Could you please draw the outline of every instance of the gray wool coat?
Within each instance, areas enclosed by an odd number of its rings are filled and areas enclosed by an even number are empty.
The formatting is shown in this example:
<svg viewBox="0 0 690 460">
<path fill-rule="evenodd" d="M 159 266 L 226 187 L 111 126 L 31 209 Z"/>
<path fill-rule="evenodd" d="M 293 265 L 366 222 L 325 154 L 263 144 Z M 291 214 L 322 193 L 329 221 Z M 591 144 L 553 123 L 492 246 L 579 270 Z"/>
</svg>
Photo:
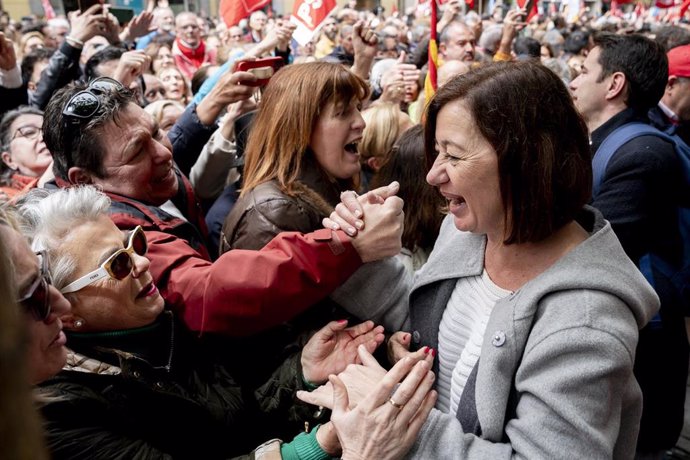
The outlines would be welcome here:
<svg viewBox="0 0 690 460">
<path fill-rule="evenodd" d="M 658 297 L 623 251 L 608 222 L 593 208 L 587 207 L 579 221 L 591 236 L 546 271 L 497 303 L 488 321 L 480 358 L 467 386 L 474 386 L 473 397 L 462 399 L 458 414 L 445 414 L 433 409 L 408 457 L 424 459 L 545 458 L 630 458 L 634 456 L 642 403 L 641 392 L 632 372 L 639 331 L 658 310 Z M 376 315 L 392 319 L 413 333 L 413 345 L 437 347 L 439 325 L 451 292 L 460 277 L 481 275 L 484 265 L 485 236 L 457 231 L 450 215 L 444 221 L 435 247 L 426 265 L 411 280 L 393 275 L 397 268 L 395 262 L 388 262 L 387 273 L 378 277 L 395 281 L 385 288 L 377 283 L 377 274 L 368 273 L 368 283 L 355 292 L 350 285 L 351 307 L 357 310 L 373 304 Z"/>
</svg>

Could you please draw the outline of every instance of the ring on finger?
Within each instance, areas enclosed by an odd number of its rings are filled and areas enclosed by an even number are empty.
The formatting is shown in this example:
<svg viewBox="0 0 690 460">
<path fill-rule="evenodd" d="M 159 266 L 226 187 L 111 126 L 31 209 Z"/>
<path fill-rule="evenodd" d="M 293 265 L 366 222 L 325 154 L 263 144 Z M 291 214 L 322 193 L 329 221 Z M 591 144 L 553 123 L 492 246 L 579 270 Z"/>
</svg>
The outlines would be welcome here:
<svg viewBox="0 0 690 460">
<path fill-rule="evenodd" d="M 393 398 L 389 398 L 388 403 L 392 404 L 391 405 L 399 410 L 400 410 L 403 408 L 404 404 L 399 404 L 394 401 Z"/>
</svg>

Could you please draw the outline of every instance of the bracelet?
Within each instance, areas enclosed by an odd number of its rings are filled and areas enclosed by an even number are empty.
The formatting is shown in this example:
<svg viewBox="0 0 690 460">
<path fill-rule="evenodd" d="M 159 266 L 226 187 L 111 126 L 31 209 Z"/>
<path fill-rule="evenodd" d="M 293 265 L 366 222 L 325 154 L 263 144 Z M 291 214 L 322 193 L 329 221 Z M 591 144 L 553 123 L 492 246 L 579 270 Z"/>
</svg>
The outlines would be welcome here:
<svg viewBox="0 0 690 460">
<path fill-rule="evenodd" d="M 84 46 L 84 42 L 83 41 L 68 35 L 68 36 L 65 37 L 65 41 L 69 42 L 67 43 L 78 45 L 79 47 L 83 47 Z"/>
<path fill-rule="evenodd" d="M 312 391 L 320 387 L 320 385 L 315 384 L 309 381 L 302 375 L 302 382 L 307 389 L 308 391 Z"/>
</svg>

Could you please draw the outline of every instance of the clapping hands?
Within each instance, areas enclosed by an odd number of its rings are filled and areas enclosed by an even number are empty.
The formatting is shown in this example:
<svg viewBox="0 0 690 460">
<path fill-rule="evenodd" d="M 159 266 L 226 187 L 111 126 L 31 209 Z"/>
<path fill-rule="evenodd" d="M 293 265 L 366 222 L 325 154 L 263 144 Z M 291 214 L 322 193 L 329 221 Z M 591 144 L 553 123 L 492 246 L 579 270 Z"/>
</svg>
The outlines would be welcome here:
<svg viewBox="0 0 690 460">
<path fill-rule="evenodd" d="M 373 352 L 384 340 L 383 327 L 374 325 L 373 321 L 367 321 L 347 329 L 347 320 L 332 321 L 315 334 L 309 341 L 302 350 L 301 361 L 304 379 L 315 384 L 321 384 L 327 381 L 329 375 L 340 373 L 350 364 L 359 362 L 358 349 L 360 345 L 369 353 Z"/>
</svg>

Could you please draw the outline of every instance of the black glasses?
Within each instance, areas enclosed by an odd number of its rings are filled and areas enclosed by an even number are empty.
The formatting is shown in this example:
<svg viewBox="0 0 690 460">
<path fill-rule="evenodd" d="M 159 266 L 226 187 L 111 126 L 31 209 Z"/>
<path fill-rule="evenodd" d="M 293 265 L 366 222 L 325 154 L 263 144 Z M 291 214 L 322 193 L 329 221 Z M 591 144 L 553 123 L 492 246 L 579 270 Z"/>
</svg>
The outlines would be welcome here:
<svg viewBox="0 0 690 460">
<path fill-rule="evenodd" d="M 36 254 L 40 261 L 40 270 L 39 275 L 29 288 L 26 294 L 17 301 L 38 321 L 43 321 L 47 319 L 51 312 L 50 299 L 50 293 L 49 289 L 52 284 L 50 276 L 48 258 L 44 250 Z"/>
<path fill-rule="evenodd" d="M 21 137 L 26 138 L 32 140 L 36 139 L 41 133 L 41 127 L 31 125 L 27 125 L 17 128 L 17 129 L 11 139 L 12 140 L 17 139 L 15 138 Z"/>
<path fill-rule="evenodd" d="M 94 116 L 100 107 L 100 100 L 98 96 L 108 92 L 124 89 L 124 86 L 118 81 L 108 77 L 100 77 L 91 81 L 86 89 L 77 93 L 70 98 L 62 112 L 63 116 L 67 118 L 78 122 L 89 119 Z"/>
</svg>

